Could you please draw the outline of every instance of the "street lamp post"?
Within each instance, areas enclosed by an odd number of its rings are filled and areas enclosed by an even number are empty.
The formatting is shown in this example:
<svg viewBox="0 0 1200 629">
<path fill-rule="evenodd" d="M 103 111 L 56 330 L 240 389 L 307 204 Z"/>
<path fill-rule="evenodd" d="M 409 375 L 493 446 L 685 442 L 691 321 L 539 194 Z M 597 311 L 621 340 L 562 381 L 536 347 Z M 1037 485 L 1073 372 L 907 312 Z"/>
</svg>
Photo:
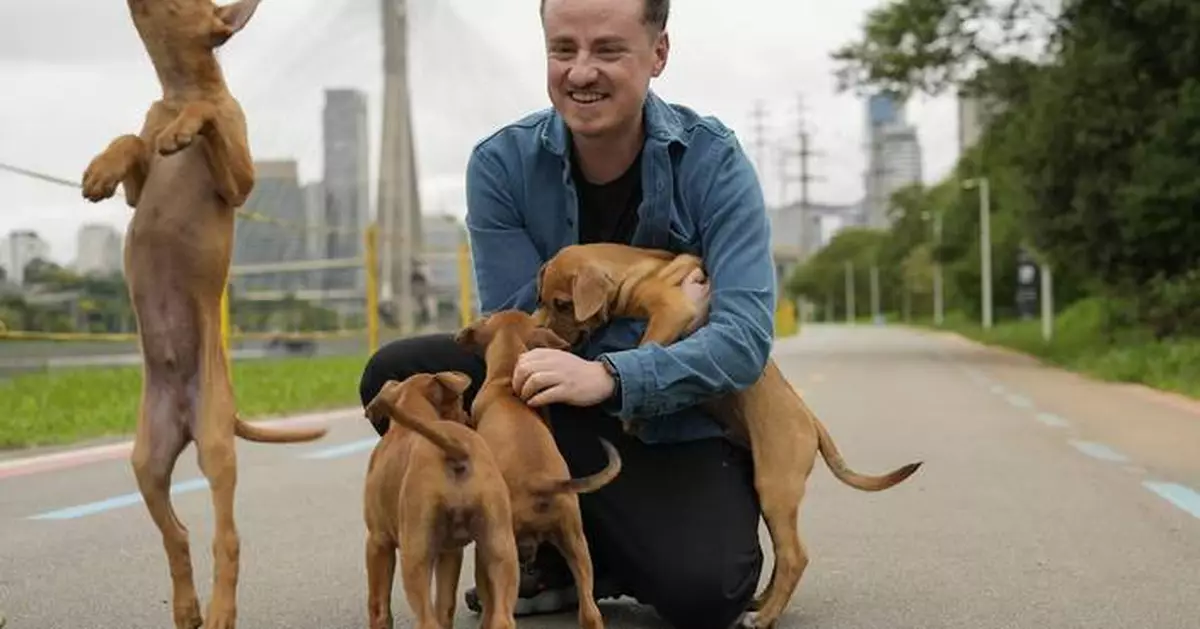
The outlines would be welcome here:
<svg viewBox="0 0 1200 629">
<path fill-rule="evenodd" d="M 963 180 L 962 185 L 964 189 L 978 188 L 980 196 L 980 241 L 982 324 L 984 329 L 991 329 L 993 322 L 991 250 L 990 221 L 990 207 L 989 180 L 985 177 Z"/>
</svg>

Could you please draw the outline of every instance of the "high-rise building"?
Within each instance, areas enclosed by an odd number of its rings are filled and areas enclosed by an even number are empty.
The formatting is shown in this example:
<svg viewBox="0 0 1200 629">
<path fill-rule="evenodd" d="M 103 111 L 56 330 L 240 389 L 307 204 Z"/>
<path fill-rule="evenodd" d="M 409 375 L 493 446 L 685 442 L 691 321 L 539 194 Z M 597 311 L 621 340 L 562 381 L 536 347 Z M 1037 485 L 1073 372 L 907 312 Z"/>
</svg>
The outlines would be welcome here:
<svg viewBox="0 0 1200 629">
<path fill-rule="evenodd" d="M 324 171 L 322 184 L 323 192 L 324 226 L 336 230 L 326 233 L 323 259 L 361 258 L 363 252 L 363 234 L 370 216 L 368 114 L 366 95 L 362 91 L 351 89 L 328 89 L 325 93 L 325 105 L 323 113 Z M 366 285 L 363 271 L 356 269 L 327 270 L 324 274 L 323 288 L 327 290 L 363 289 Z"/>
<path fill-rule="evenodd" d="M 13 230 L 7 237 L 0 241 L 0 263 L 3 267 L 8 281 L 16 285 L 25 285 L 25 271 L 28 264 L 37 259 L 49 261 L 50 250 L 49 244 L 34 231 L 30 230 Z"/>
<path fill-rule="evenodd" d="M 305 242 L 306 206 L 298 178 L 298 166 L 296 160 L 265 160 L 255 162 L 256 181 L 253 189 L 243 208 L 251 217 L 236 223 L 233 265 L 247 265 L 298 261 L 305 258 Z M 288 272 L 258 273 L 231 278 L 235 289 L 241 291 L 278 291 L 291 292 L 304 288 L 304 273 Z"/>
<path fill-rule="evenodd" d="M 864 175 L 864 209 L 866 227 L 884 229 L 890 225 L 889 210 L 892 195 L 901 188 L 922 181 L 921 150 L 915 127 L 907 122 L 904 112 L 904 102 L 888 94 L 876 94 L 868 98 L 866 106 L 867 169 Z"/>
<path fill-rule="evenodd" d="M 307 228 L 304 239 L 304 258 L 310 260 L 321 260 L 326 258 L 326 241 L 327 233 L 324 229 L 326 222 L 324 199 L 324 188 L 322 182 L 316 181 L 303 186 L 302 191 L 304 196 L 306 223 Z M 322 288 L 323 271 L 312 271 L 305 274 L 305 287 L 309 289 L 318 290 Z"/>
<path fill-rule="evenodd" d="M 89 223 L 80 227 L 77 236 L 77 254 L 73 269 L 78 273 L 84 275 L 108 275 L 123 272 L 123 236 L 117 229 L 107 224 Z"/>
</svg>

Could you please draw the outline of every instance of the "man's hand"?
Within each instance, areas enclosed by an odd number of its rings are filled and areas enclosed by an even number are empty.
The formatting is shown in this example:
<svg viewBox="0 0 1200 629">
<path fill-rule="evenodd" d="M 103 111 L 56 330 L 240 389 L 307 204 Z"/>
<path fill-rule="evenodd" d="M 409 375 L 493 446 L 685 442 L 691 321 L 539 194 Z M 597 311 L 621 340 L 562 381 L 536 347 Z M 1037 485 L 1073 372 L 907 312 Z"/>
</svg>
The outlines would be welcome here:
<svg viewBox="0 0 1200 629">
<path fill-rule="evenodd" d="M 681 287 L 687 297 L 697 308 L 697 315 L 685 330 L 684 334 L 690 334 L 707 322 L 709 306 L 710 288 L 707 277 L 701 269 L 697 268 L 690 273 L 684 280 Z"/>
<path fill-rule="evenodd" d="M 553 403 L 564 403 L 576 406 L 591 406 L 604 401 L 612 395 L 616 386 L 612 377 L 601 363 L 584 359 L 566 351 L 547 348 L 536 348 L 525 352 L 519 357 L 513 375 L 513 391 L 533 408 Z"/>
</svg>

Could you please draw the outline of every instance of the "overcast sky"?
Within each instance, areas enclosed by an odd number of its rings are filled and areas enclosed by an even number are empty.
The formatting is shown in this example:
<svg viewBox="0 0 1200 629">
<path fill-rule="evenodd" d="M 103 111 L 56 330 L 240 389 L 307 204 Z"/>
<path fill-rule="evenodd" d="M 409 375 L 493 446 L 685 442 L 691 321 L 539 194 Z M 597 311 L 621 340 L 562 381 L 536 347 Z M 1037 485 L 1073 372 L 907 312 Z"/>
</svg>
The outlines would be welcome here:
<svg viewBox="0 0 1200 629">
<path fill-rule="evenodd" d="M 665 73 L 651 85 L 662 97 L 717 116 L 735 129 L 749 151 L 754 139 L 751 115 L 756 98 L 765 101 L 767 134 L 794 147 L 800 96 L 817 153 L 810 170 L 822 179 L 810 186 L 815 202 L 850 203 L 862 197 L 864 105 L 850 94 L 837 95 L 828 52 L 857 35 L 866 11 L 885 0 L 739 0 L 677 0 L 670 19 L 672 51 Z M 156 80 L 130 22 L 126 3 L 119 0 L 39 0 L 0 3 L 0 24 L 6 24 L 0 54 L 0 161 L 77 181 L 90 159 L 117 135 L 138 130 L 146 107 L 159 94 Z M 544 83 L 544 58 L 536 0 L 410 0 L 410 79 L 424 211 L 463 214 L 462 172 L 472 144 L 498 126 L 548 104 Z M 320 178 L 322 89 L 353 86 L 369 94 L 372 136 L 378 136 L 382 53 L 377 22 L 379 0 L 264 0 L 251 23 L 220 54 L 232 90 L 246 109 L 255 159 L 298 159 L 304 180 Z M 0 172 L 0 235 L 19 228 L 34 229 L 50 242 L 52 258 L 67 263 L 74 257 L 77 229 L 86 222 L 104 222 L 124 230 L 130 212 L 119 199 L 93 205 L 82 200 L 77 190 Z M 949 98 L 910 102 L 907 117 L 918 127 L 926 182 L 940 178 L 957 159 L 955 106 Z M 762 176 L 765 193 L 772 203 L 780 197 L 779 169 L 773 153 Z M 377 161 L 378 144 L 372 146 L 372 162 Z M 793 184 L 788 197 L 800 194 Z"/>
</svg>

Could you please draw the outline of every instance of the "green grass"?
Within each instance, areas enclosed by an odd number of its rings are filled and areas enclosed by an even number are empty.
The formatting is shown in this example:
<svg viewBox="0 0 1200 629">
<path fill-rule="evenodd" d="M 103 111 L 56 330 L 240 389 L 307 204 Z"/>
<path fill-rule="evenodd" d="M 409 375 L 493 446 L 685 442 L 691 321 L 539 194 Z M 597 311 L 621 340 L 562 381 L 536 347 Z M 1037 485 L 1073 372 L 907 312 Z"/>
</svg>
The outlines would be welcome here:
<svg viewBox="0 0 1200 629">
<path fill-rule="evenodd" d="M 20 376 L 0 383 L 0 449 L 69 443 L 92 438 L 130 434 L 134 430 L 141 387 L 140 368 L 67 369 Z M 329 357 L 235 362 L 233 372 L 239 412 L 244 419 L 352 406 L 358 403 L 357 387 L 366 356 Z"/>
<path fill-rule="evenodd" d="M 1073 305 L 1056 317 L 1052 339 L 1048 342 L 1042 338 L 1040 319 L 1018 322 L 999 322 L 989 331 L 983 330 L 976 321 L 970 321 L 959 315 L 948 314 L 942 328 L 986 344 L 1010 348 L 1036 357 L 1048 363 L 1108 381 L 1139 383 L 1158 389 L 1175 392 L 1200 399 L 1200 338 L 1156 340 L 1144 330 L 1124 329 L 1111 334 L 1104 331 L 1104 306 L 1098 301 L 1086 300 Z M 921 322 L 922 327 L 933 327 L 932 322 Z"/>
</svg>

